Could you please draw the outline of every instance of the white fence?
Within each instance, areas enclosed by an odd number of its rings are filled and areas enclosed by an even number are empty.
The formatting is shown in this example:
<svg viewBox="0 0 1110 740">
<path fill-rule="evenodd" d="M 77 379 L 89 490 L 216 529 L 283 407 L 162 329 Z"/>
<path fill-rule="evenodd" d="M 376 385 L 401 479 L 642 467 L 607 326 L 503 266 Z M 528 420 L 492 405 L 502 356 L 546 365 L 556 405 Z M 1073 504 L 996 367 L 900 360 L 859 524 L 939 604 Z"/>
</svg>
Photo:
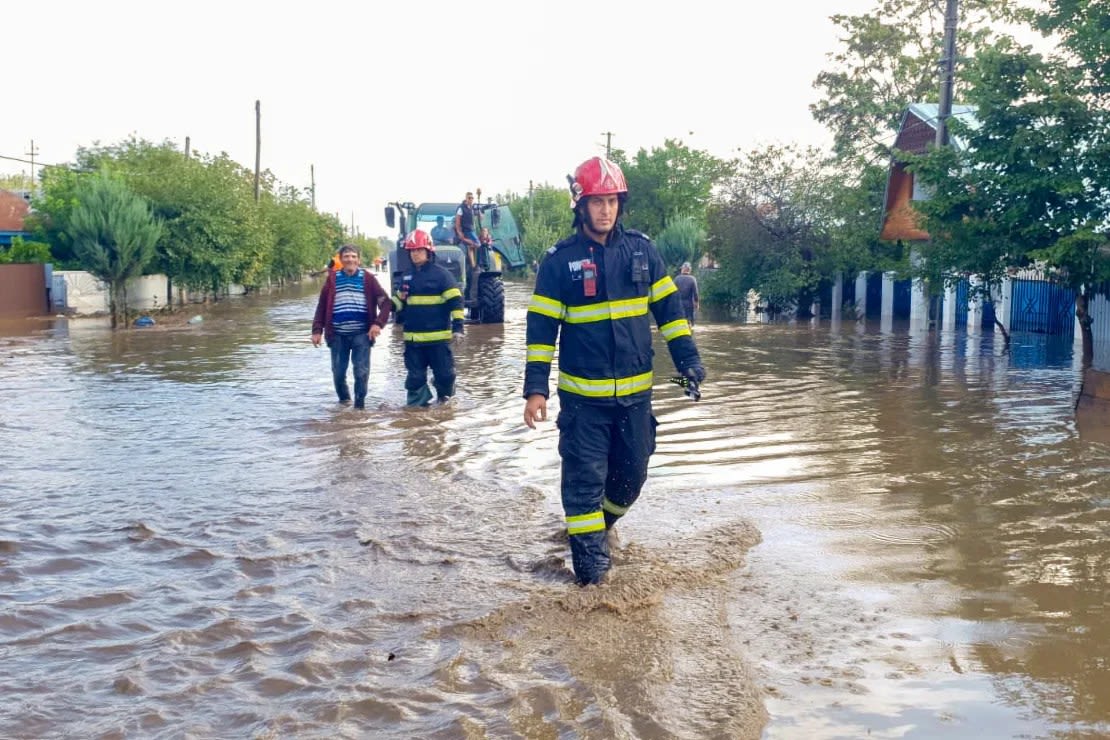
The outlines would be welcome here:
<svg viewBox="0 0 1110 740">
<path fill-rule="evenodd" d="M 103 315 L 109 313 L 109 298 L 107 285 L 86 271 L 70 271 L 54 270 L 53 277 L 51 299 L 53 310 L 60 313 L 68 313 L 79 316 Z M 149 311 L 165 307 L 168 285 L 165 275 L 146 275 L 131 279 L 127 286 L 127 302 L 131 310 Z M 204 293 L 192 294 L 185 292 L 185 302 L 195 303 L 204 302 Z M 227 292 L 231 295 L 241 295 L 246 292 L 242 286 L 232 285 Z M 180 302 L 179 289 L 176 285 L 174 291 L 175 302 Z"/>
</svg>

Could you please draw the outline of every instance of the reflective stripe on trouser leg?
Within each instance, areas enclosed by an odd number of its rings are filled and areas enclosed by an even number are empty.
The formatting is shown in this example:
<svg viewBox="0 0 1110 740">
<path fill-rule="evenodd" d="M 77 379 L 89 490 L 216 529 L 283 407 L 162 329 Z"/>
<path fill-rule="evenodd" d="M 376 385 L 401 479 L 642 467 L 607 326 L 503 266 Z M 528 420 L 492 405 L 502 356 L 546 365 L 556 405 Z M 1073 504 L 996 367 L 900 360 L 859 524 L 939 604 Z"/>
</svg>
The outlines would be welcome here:
<svg viewBox="0 0 1110 740">
<path fill-rule="evenodd" d="M 639 496 L 647 477 L 648 461 L 655 448 L 656 429 L 657 423 L 652 415 L 650 401 L 617 408 L 610 449 L 608 470 L 602 507 L 605 513 L 606 527 L 611 526 L 626 513 Z"/>
<path fill-rule="evenodd" d="M 612 419 L 615 408 L 572 402 L 561 393 L 561 408 L 557 422 L 560 431 L 559 450 L 562 461 L 561 491 L 563 506 L 567 521 L 573 569 L 580 583 L 595 583 L 610 568 L 610 558 L 603 513 L 601 508 L 608 466 Z"/>
</svg>

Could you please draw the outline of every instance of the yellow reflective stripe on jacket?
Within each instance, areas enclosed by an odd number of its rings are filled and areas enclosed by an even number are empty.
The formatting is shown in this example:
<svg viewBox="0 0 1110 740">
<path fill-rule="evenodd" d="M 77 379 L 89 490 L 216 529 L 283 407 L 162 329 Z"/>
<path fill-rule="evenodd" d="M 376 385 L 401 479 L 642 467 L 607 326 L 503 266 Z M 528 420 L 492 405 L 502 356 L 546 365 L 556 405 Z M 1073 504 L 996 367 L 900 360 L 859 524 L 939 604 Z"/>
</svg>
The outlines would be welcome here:
<svg viewBox="0 0 1110 740">
<path fill-rule="evenodd" d="M 449 329 L 442 331 L 420 332 L 404 332 L 403 337 L 404 341 L 423 342 L 429 342 L 443 340 L 450 340 L 452 337 L 452 333 Z"/>
<path fill-rule="evenodd" d="M 408 299 L 409 305 L 439 305 L 445 303 L 447 299 L 442 295 L 410 295 Z"/>
<path fill-rule="evenodd" d="M 600 397 L 623 396 L 631 395 L 652 389 L 653 373 L 649 372 L 623 378 L 609 379 L 587 379 L 560 372 L 558 388 L 579 395 L 590 397 Z"/>
<path fill-rule="evenodd" d="M 550 363 L 552 362 L 555 349 L 555 345 L 533 344 L 529 344 L 527 348 L 526 362 L 531 362 L 536 361 Z"/>
<path fill-rule="evenodd" d="M 567 529 L 569 535 L 575 535 L 604 530 L 605 528 L 604 516 L 602 511 L 598 511 L 587 514 L 566 517 Z"/>
<path fill-rule="evenodd" d="M 528 311 L 553 318 L 558 320 L 562 320 L 566 312 L 566 306 L 561 302 L 539 295 L 534 294 L 529 304 Z"/>
<path fill-rule="evenodd" d="M 610 314 L 613 319 L 626 318 L 643 315 L 647 314 L 648 306 L 648 298 L 644 296 L 630 299 L 611 301 L 609 302 L 610 310 Z"/>
<path fill-rule="evenodd" d="M 680 336 L 690 336 L 691 332 L 688 323 L 685 319 L 679 319 L 660 326 L 660 331 L 668 342 Z"/>
<path fill-rule="evenodd" d="M 603 497 L 602 506 L 603 511 L 620 516 L 624 515 L 629 510 L 630 506 L 622 506 L 613 502 L 606 497 Z"/>
<path fill-rule="evenodd" d="M 451 311 L 450 315 L 453 320 L 460 320 L 460 321 L 464 319 L 464 311 L 461 309 L 457 309 L 452 311 Z"/>
<path fill-rule="evenodd" d="M 461 298 L 462 296 L 461 291 L 457 287 L 453 287 L 446 290 L 440 295 L 444 303 L 455 297 Z"/>
<path fill-rule="evenodd" d="M 578 324 L 613 319 L 628 318 L 647 314 L 648 297 L 644 296 L 628 299 L 577 306 L 566 306 L 566 323 L 571 324 Z"/>
<path fill-rule="evenodd" d="M 403 308 L 404 304 L 398 296 L 393 296 L 391 299 L 394 309 L 399 311 Z"/>
<path fill-rule="evenodd" d="M 657 281 L 651 286 L 650 295 L 651 302 L 656 302 L 677 291 L 677 288 L 670 276 L 665 276 Z"/>
</svg>

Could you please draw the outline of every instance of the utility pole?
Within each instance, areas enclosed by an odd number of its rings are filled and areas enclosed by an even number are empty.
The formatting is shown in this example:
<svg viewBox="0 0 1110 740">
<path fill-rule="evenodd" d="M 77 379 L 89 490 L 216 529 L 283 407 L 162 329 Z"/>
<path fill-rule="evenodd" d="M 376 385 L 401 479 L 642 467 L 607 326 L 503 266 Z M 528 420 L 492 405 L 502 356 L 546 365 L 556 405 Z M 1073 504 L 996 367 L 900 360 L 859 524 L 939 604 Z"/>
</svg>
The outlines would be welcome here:
<svg viewBox="0 0 1110 740">
<path fill-rule="evenodd" d="M 35 146 L 33 138 L 30 143 L 30 151 L 26 152 L 26 155 L 30 156 L 30 164 L 31 168 L 30 172 L 31 176 L 31 185 L 30 189 L 33 193 L 35 190 L 35 156 L 39 153 Z"/>
<path fill-rule="evenodd" d="M 602 133 L 606 138 L 606 158 L 609 159 L 611 152 L 611 139 L 614 134 L 610 131 L 602 132 Z"/>
<path fill-rule="evenodd" d="M 316 206 L 316 198 L 315 200 L 316 190 L 314 174 L 314 165 L 310 164 L 310 183 L 311 207 L 315 212 Z"/>
<path fill-rule="evenodd" d="M 260 201 L 260 165 L 261 143 L 260 108 L 260 100 L 256 100 L 256 154 L 254 184 L 254 198 L 256 203 Z"/>
<path fill-rule="evenodd" d="M 937 147 L 947 146 L 949 142 L 948 129 L 948 120 L 951 116 L 956 58 L 956 34 L 958 22 L 958 0 L 947 0 L 945 20 L 944 56 L 941 60 L 941 81 L 937 120 L 936 139 L 935 143 Z"/>
<path fill-rule="evenodd" d="M 534 219 L 534 189 L 533 182 L 534 181 L 530 180 L 529 185 L 529 220 Z"/>
<path fill-rule="evenodd" d="M 184 154 L 187 160 L 190 156 L 191 146 L 191 138 L 187 135 L 185 138 Z"/>
</svg>

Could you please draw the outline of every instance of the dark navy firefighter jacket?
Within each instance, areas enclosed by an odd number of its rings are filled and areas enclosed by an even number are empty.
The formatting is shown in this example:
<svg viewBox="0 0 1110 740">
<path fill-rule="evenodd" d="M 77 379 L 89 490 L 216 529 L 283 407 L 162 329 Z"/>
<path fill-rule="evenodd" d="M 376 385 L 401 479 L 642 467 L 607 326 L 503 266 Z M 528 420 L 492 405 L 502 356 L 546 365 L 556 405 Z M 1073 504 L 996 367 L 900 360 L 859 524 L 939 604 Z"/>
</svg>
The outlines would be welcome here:
<svg viewBox="0 0 1110 740">
<path fill-rule="evenodd" d="M 701 362 L 675 285 L 653 243 L 643 234 L 617 225 L 605 247 L 587 237 L 582 230 L 550 249 L 539 266 L 535 289 L 527 313 L 527 357 L 524 386 L 524 398 L 537 393 L 549 397 L 549 377 L 557 335 L 559 340 L 559 395 L 590 403 L 629 405 L 650 398 L 653 379 L 652 317 L 666 340 L 673 362 L 680 373 Z M 584 261 L 596 263 L 596 296 L 587 296 Z"/>
<path fill-rule="evenodd" d="M 463 310 L 461 293 L 454 278 L 447 270 L 433 262 L 428 262 L 420 268 L 413 267 L 409 273 L 403 275 L 401 282 L 392 298 L 393 306 L 398 312 L 397 320 L 404 325 L 403 337 L 405 341 L 422 344 L 452 340 L 452 333 L 463 333 Z"/>
</svg>

